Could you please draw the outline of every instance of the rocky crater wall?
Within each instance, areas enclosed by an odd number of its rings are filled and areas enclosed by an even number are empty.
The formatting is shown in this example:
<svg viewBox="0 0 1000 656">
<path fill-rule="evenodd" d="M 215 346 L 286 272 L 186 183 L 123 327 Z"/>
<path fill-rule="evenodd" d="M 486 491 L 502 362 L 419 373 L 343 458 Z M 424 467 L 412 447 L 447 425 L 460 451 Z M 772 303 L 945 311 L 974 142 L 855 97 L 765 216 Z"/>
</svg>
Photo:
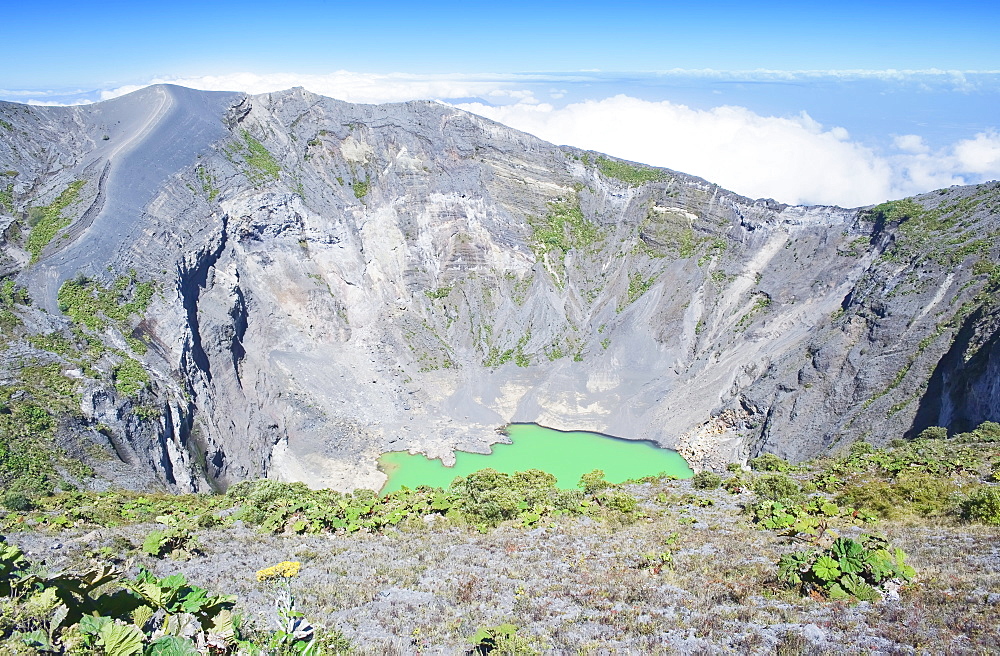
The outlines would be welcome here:
<svg viewBox="0 0 1000 656">
<path fill-rule="evenodd" d="M 678 449 L 699 469 L 769 451 L 800 460 L 861 438 L 880 443 L 939 423 L 958 429 L 998 416 L 997 292 L 1000 191 L 995 184 L 949 189 L 872 208 L 796 207 L 738 196 L 698 178 L 556 145 L 438 103 L 352 105 L 296 89 L 268 95 L 213 94 L 160 85 L 86 108 L 38 108 L 0 102 L 0 115 L 11 128 L 0 134 L 0 164 L 10 200 L 2 204 L 5 274 L 27 290 L 33 304 L 14 308 L 41 335 L 75 329 L 60 304 L 59 288 L 82 275 L 105 286 L 122 279 L 154 282 L 157 291 L 141 314 L 90 335 L 141 363 L 150 381 L 130 396 L 115 387 L 116 351 L 93 364 L 78 423 L 120 460 L 175 489 L 220 489 L 238 480 L 266 476 L 343 489 L 381 485 L 374 459 L 383 451 L 409 449 L 448 459 L 455 449 L 482 451 L 498 438 L 495 428 L 512 420 L 647 439 Z M 74 182 L 80 191 L 61 212 L 65 223 L 36 255 L 30 250 L 32 208 L 51 207 Z"/>
</svg>

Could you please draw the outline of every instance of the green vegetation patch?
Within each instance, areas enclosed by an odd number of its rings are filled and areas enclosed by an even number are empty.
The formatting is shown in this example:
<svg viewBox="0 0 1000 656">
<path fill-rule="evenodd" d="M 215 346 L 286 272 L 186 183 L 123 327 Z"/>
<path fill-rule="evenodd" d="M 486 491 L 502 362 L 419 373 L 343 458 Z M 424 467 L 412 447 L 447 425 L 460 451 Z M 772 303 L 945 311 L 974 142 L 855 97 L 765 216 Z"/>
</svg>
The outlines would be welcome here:
<svg viewBox="0 0 1000 656">
<path fill-rule="evenodd" d="M 13 202 L 13 184 L 11 181 L 6 187 L 0 188 L 0 209 L 6 210 L 8 212 L 13 212 L 14 207 Z"/>
<path fill-rule="evenodd" d="M 770 306 L 771 302 L 770 296 L 763 292 L 756 292 L 753 304 L 749 310 L 739 318 L 734 329 L 739 333 L 746 330 L 756 317 L 760 313 Z"/>
<path fill-rule="evenodd" d="M 681 210 L 658 208 L 651 208 L 646 217 L 638 227 L 640 241 L 636 247 L 652 257 L 664 257 L 671 253 L 682 259 L 688 259 L 700 253 L 705 244 L 709 244 L 708 250 L 698 259 L 699 267 L 726 250 L 727 244 L 725 240 L 698 234 L 694 228 L 692 218 Z"/>
<path fill-rule="evenodd" d="M 451 286 L 444 286 L 430 290 L 425 290 L 424 293 L 427 297 L 433 300 L 440 300 L 448 297 L 453 289 Z"/>
<path fill-rule="evenodd" d="M 221 192 L 217 187 L 215 177 L 203 166 L 196 167 L 196 174 L 201 185 L 203 192 L 211 203 Z"/>
<path fill-rule="evenodd" d="M 66 282 L 61 286 L 57 296 L 60 311 L 64 312 L 75 322 L 93 330 L 104 330 L 110 321 L 120 327 L 134 314 L 140 316 L 144 314 L 155 291 L 155 283 L 151 281 L 139 282 L 135 272 L 131 271 L 128 276 L 118 277 L 109 289 L 99 283 L 81 276 Z"/>
<path fill-rule="evenodd" d="M 596 164 L 601 173 L 607 177 L 619 180 L 634 188 L 650 182 L 655 182 L 667 179 L 669 176 L 663 171 L 651 167 L 639 166 L 618 160 L 614 160 L 600 156 L 596 157 Z"/>
<path fill-rule="evenodd" d="M 999 429 L 995 431 L 993 422 L 986 422 L 975 430 L 948 438 L 923 436 L 940 435 L 940 431 L 924 431 L 919 438 L 908 441 L 897 441 L 890 447 L 879 449 L 865 442 L 857 442 L 842 456 L 817 461 L 812 482 L 818 489 L 835 494 L 837 503 L 851 506 L 887 519 L 898 519 L 912 517 L 937 518 L 957 517 L 962 514 L 963 504 L 980 489 L 991 489 L 991 463 L 1000 462 L 1000 440 Z M 967 514 L 967 519 L 977 519 Z"/>
<path fill-rule="evenodd" d="M 790 499 L 777 500 L 765 499 L 747 506 L 747 511 L 751 516 L 754 523 L 760 528 L 785 532 L 790 537 L 799 537 L 803 535 L 817 536 L 833 522 L 851 525 L 874 524 L 877 520 L 874 514 L 846 505 L 840 505 L 821 496 L 813 496 L 801 501 Z"/>
<path fill-rule="evenodd" d="M 846 257 L 858 257 L 866 250 L 869 243 L 869 237 L 862 236 L 854 239 L 842 248 L 838 248 L 837 253 L 838 255 Z"/>
<path fill-rule="evenodd" d="M 815 588 L 831 600 L 881 601 L 882 594 L 878 586 L 892 579 L 908 582 L 916 575 L 914 569 L 906 563 L 906 555 L 901 549 L 891 547 L 887 540 L 878 536 L 863 534 L 856 540 L 844 537 L 837 538 L 829 548 L 795 552 L 782 556 L 778 565 L 778 578 L 790 585 L 799 586 L 804 595 Z"/>
<path fill-rule="evenodd" d="M 619 313 L 635 301 L 651 288 L 657 278 L 656 274 L 647 278 L 638 272 L 629 273 L 629 284 L 625 298 L 621 304 L 616 308 Z"/>
<path fill-rule="evenodd" d="M 495 368 L 503 365 L 512 360 L 520 367 L 526 367 L 530 366 L 531 362 L 530 356 L 524 352 L 524 348 L 530 339 L 531 334 L 530 330 L 520 336 L 514 347 L 507 349 L 502 349 L 496 346 L 491 346 L 486 358 L 484 360 L 483 365 L 490 368 Z"/>
<path fill-rule="evenodd" d="M 260 185 L 266 182 L 277 180 L 280 176 L 281 168 L 273 156 L 262 143 L 252 136 L 247 130 L 242 130 L 243 142 L 236 140 L 226 147 L 226 153 L 232 162 L 235 155 L 240 155 L 247 166 L 242 172 L 253 185 Z"/>
<path fill-rule="evenodd" d="M 59 363 L 40 363 L 36 361 L 24 365 L 18 370 L 16 379 L 11 384 L 0 387 L 0 403 L 11 403 L 15 405 L 23 399 L 30 400 L 54 413 L 79 414 L 80 396 L 78 392 L 78 380 L 66 375 Z"/>
<path fill-rule="evenodd" d="M 867 211 L 869 218 L 878 223 L 902 222 L 913 219 L 918 220 L 925 216 L 926 210 L 918 203 L 912 199 L 906 199 L 889 201 L 876 206 Z"/>
<path fill-rule="evenodd" d="M 353 192 L 356 198 L 360 200 L 367 196 L 370 188 L 370 179 L 366 179 L 362 181 L 360 180 L 355 181 L 352 186 Z"/>
<path fill-rule="evenodd" d="M 4 489 L 2 504 L 9 507 L 15 502 L 51 493 L 61 479 L 50 456 L 51 448 L 47 448 L 54 432 L 54 420 L 45 410 L 31 403 L 17 403 L 0 407 L 0 488 Z"/>
<path fill-rule="evenodd" d="M 312 490 L 304 484 L 262 480 L 237 483 L 224 495 L 176 495 L 113 491 L 102 493 L 72 491 L 38 499 L 33 509 L 22 511 L 36 524 L 56 529 L 97 526 L 121 526 L 156 521 L 163 525 L 151 541 L 159 553 L 163 538 L 184 533 L 171 529 L 213 526 L 240 520 L 269 533 L 382 533 L 408 522 L 422 523 L 427 515 L 439 515 L 455 523 L 485 531 L 504 523 L 525 527 L 539 525 L 564 515 L 585 515 L 597 520 L 631 523 L 644 516 L 637 501 L 619 485 L 606 482 L 603 471 L 595 470 L 580 478 L 578 489 L 558 489 L 555 476 L 535 469 L 509 474 L 486 469 L 455 479 L 448 488 L 421 486 L 414 490 L 405 487 L 381 496 L 369 489 L 343 493 L 328 489 Z M 32 428 L 45 430 L 52 422 L 45 412 L 34 410 Z M 0 515 L 0 528 L 7 530 L 24 522 L 24 517 Z"/>
<path fill-rule="evenodd" d="M 13 279 L 5 278 L 0 283 L 0 306 L 10 309 L 17 305 L 27 304 L 28 300 L 28 296 L 25 288 L 17 285 Z"/>
<path fill-rule="evenodd" d="M 961 506 L 962 515 L 966 520 L 1000 527 L 1000 489 L 991 486 L 979 488 L 962 501 Z"/>
<path fill-rule="evenodd" d="M 35 262 L 39 259 L 44 248 L 48 245 L 58 232 L 70 224 L 71 220 L 61 214 L 67 207 L 77 199 L 79 192 L 85 184 L 85 180 L 78 180 L 69 184 L 50 205 L 29 208 L 28 224 L 31 228 L 25 248 L 31 253 L 31 262 Z"/>
<path fill-rule="evenodd" d="M 592 472 L 586 486 L 588 491 L 558 489 L 553 475 L 537 470 L 528 470 L 511 474 L 485 469 L 456 479 L 448 489 L 423 487 L 413 490 L 405 488 L 380 496 L 367 489 L 344 494 L 329 490 L 312 491 L 301 483 L 282 483 L 271 481 L 240 483 L 230 489 L 228 497 L 240 503 L 241 509 L 235 517 L 269 532 L 319 533 L 332 532 L 380 532 L 407 521 L 420 520 L 427 515 L 441 515 L 463 524 L 474 526 L 484 532 L 505 522 L 527 527 L 557 516 L 586 514 L 598 519 L 611 517 L 633 521 L 642 516 L 635 499 L 615 485 L 593 486 L 593 477 L 604 477 L 600 472 Z"/>
<path fill-rule="evenodd" d="M 529 224 L 532 229 L 532 241 L 531 245 L 536 257 L 542 257 L 547 254 L 553 254 L 560 259 L 567 252 L 574 248 L 578 249 L 592 245 L 601 239 L 600 227 L 585 218 L 577 199 L 570 201 L 553 201 L 548 203 L 548 211 L 543 218 L 529 218 Z"/>
<path fill-rule="evenodd" d="M 994 186 L 980 188 L 976 194 L 945 203 L 932 209 L 926 209 L 909 199 L 884 203 L 869 210 L 869 215 L 876 223 L 876 230 L 887 221 L 900 221 L 896 238 L 881 257 L 894 264 L 907 263 L 910 270 L 904 281 L 917 286 L 919 281 L 927 282 L 928 265 L 932 262 L 945 268 L 954 267 L 977 255 L 971 270 L 977 278 L 968 281 L 963 288 L 973 285 L 981 285 L 976 293 L 936 326 L 933 332 L 920 341 L 891 381 L 861 405 L 866 408 L 901 385 L 918 358 L 941 336 L 960 327 L 967 316 L 980 309 L 995 306 L 1000 298 L 1000 270 L 995 263 L 997 255 L 991 252 L 1000 237 L 1000 232 L 987 233 L 972 217 L 976 212 L 991 211 L 1000 201 L 1000 191 Z M 889 408 L 889 415 L 897 413 L 912 400 L 913 396 Z M 892 293 L 907 294 L 917 290 L 902 283 Z M 926 386 L 926 381 L 920 381 L 920 390 Z M 934 277 L 934 267 L 930 266 L 930 272 Z M 973 354 L 965 353 L 966 360 Z"/>
<path fill-rule="evenodd" d="M 112 373 L 115 387 L 118 392 L 127 396 L 135 396 L 148 386 L 150 378 L 140 362 L 122 353 L 118 352 L 123 361 L 113 367 Z"/>
<path fill-rule="evenodd" d="M 975 194 L 956 199 L 928 210 L 912 199 L 885 202 L 866 211 L 865 217 L 874 222 L 877 231 L 888 223 L 899 223 L 897 238 L 881 257 L 894 262 L 916 262 L 929 259 L 943 266 L 955 266 L 974 254 L 987 255 L 992 241 L 984 238 L 980 231 L 973 226 L 970 217 L 982 208 L 988 208 L 1000 198 L 1000 193 L 994 187 L 985 187 Z"/>
<path fill-rule="evenodd" d="M 65 374 L 61 363 L 30 361 L 18 368 L 15 378 L 0 386 L 0 492 L 0 497 L 9 494 L 19 498 L 32 499 L 40 495 L 50 494 L 63 480 L 56 467 L 77 476 L 93 475 L 91 470 L 77 459 L 69 457 L 54 441 L 58 415 L 80 415 L 79 381 Z"/>
<path fill-rule="evenodd" d="M 548 202 L 547 213 L 542 217 L 529 217 L 527 221 L 532 230 L 530 245 L 537 261 L 543 262 L 557 288 L 562 288 L 566 283 L 565 256 L 569 251 L 587 248 L 603 240 L 602 231 L 598 225 L 590 221 L 584 216 L 578 200 L 575 196 L 572 200 L 561 200 Z"/>
</svg>

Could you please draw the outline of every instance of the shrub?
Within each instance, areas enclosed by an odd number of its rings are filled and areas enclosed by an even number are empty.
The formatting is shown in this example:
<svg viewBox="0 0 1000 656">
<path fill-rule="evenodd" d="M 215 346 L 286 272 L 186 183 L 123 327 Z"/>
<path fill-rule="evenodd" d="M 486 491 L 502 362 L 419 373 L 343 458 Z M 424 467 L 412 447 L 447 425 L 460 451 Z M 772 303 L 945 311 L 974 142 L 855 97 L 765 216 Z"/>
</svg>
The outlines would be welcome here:
<svg viewBox="0 0 1000 656">
<path fill-rule="evenodd" d="M 784 472 L 789 470 L 791 466 L 787 461 L 773 454 L 766 453 L 751 460 L 749 464 L 753 470 L 757 471 L 780 472 Z"/>
<path fill-rule="evenodd" d="M 753 492 L 764 499 L 776 500 L 787 499 L 794 499 L 800 495 L 800 489 L 797 483 L 786 475 L 778 473 L 779 474 L 770 474 L 761 476 L 754 481 L 752 487 Z"/>
<path fill-rule="evenodd" d="M 990 486 L 983 486 L 972 492 L 967 499 L 961 502 L 962 515 L 964 519 L 992 525 L 1000 525 L 1000 489 Z"/>
<path fill-rule="evenodd" d="M 858 440 L 851 444 L 848 453 L 850 457 L 859 457 L 868 454 L 872 454 L 878 451 L 873 445 L 863 440 Z"/>
<path fill-rule="evenodd" d="M 777 501 L 761 501 L 748 505 L 744 511 L 752 515 L 753 522 L 760 528 L 775 530 L 791 530 L 792 535 L 800 533 L 817 536 L 825 532 L 829 521 L 834 520 L 845 523 L 862 524 L 871 524 L 876 521 L 874 516 L 864 511 L 847 506 L 839 506 L 822 497 L 815 496 L 798 503 L 784 503 Z"/>
<path fill-rule="evenodd" d="M 333 647 L 338 654 L 349 647 L 341 634 L 330 635 L 321 645 L 314 644 L 311 628 L 308 635 L 291 635 L 279 631 L 256 630 L 258 641 L 247 641 L 240 617 L 232 612 L 236 597 L 213 594 L 203 588 L 188 584 L 184 576 L 175 575 L 159 578 L 143 570 L 135 579 L 124 578 L 119 570 L 107 562 L 94 562 L 86 571 L 50 573 L 26 560 L 20 549 L 7 543 L 0 536 L 0 607 L 6 612 L 0 613 L 0 651 L 5 654 L 49 653 L 102 654 L 109 656 L 188 654 L 278 653 L 285 654 L 321 654 L 321 647 Z M 12 607 L 18 610 L 16 614 L 6 613 Z"/>
<path fill-rule="evenodd" d="M 932 426 L 925 429 L 918 434 L 917 439 L 946 439 L 948 436 L 948 432 L 946 428 L 939 426 Z"/>
<path fill-rule="evenodd" d="M 602 505 L 610 509 L 615 510 L 623 514 L 630 514 L 636 511 L 638 507 L 638 502 L 635 497 L 625 492 L 616 490 L 601 497 L 601 501 Z"/>
<path fill-rule="evenodd" d="M 6 494 L 0 504 L 7 509 L 16 512 L 28 512 L 34 509 L 35 505 L 31 498 L 21 492 L 14 491 Z"/>
<path fill-rule="evenodd" d="M 595 469 L 590 472 L 583 474 L 580 479 L 578 485 L 583 490 L 584 494 L 591 495 L 610 486 L 610 483 L 606 481 L 604 471 L 599 469 Z"/>
<path fill-rule="evenodd" d="M 738 494 L 748 489 L 749 485 L 747 478 L 738 474 L 727 479 L 722 482 L 722 487 L 728 492 L 732 494 Z"/>
<path fill-rule="evenodd" d="M 995 442 L 1000 441 L 1000 423 L 990 421 L 986 421 L 979 425 L 973 432 L 980 442 Z"/>
<path fill-rule="evenodd" d="M 694 475 L 692 479 L 692 485 L 695 489 L 710 490 L 719 488 L 722 483 L 722 479 L 721 476 L 713 472 L 705 470 Z"/>
<path fill-rule="evenodd" d="M 526 511 L 530 511 L 536 522 L 542 508 L 549 506 L 552 499 L 558 495 L 555 476 L 536 469 L 517 472 L 512 475 L 487 468 L 456 479 L 451 488 L 461 497 L 460 509 L 471 518 L 473 522 L 484 527 L 495 526 L 506 520 L 514 519 Z"/>
</svg>

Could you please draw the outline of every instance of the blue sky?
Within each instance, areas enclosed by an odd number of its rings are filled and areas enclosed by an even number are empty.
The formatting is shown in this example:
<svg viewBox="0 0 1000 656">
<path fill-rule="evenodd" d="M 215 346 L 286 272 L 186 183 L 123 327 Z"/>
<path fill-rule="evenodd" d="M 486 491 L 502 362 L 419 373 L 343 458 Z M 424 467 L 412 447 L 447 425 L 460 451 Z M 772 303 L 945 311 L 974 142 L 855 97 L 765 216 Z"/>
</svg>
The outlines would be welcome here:
<svg viewBox="0 0 1000 656">
<path fill-rule="evenodd" d="M 374 102 L 428 98 L 450 102 L 547 138 L 697 174 L 751 196 L 772 196 L 784 201 L 859 204 L 953 183 L 972 182 L 1000 177 L 1000 7 L 984 3 L 770 3 L 765 7 L 744 2 L 662 3 L 554 2 L 460 3 L 200 2 L 140 3 L 8 3 L 3 12 L 4 49 L 9 59 L 0 72 L 0 100 L 71 103 L 111 97 L 154 81 L 261 92 L 298 85 L 350 101 Z M 635 130 L 608 129 L 608 121 L 631 124 Z M 785 148 L 786 164 L 767 151 Z M 749 174 L 766 162 L 772 172 Z M 701 129 L 702 141 L 688 135 Z"/>
</svg>

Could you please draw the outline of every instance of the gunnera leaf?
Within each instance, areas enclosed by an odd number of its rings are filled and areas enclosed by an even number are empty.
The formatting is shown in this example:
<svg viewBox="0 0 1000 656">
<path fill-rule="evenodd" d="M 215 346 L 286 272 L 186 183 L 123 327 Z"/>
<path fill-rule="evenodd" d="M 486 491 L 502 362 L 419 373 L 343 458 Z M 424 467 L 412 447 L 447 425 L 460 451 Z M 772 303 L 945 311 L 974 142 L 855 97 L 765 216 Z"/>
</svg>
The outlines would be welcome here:
<svg viewBox="0 0 1000 656">
<path fill-rule="evenodd" d="M 848 538 L 839 538 L 832 544 L 832 552 L 837 557 L 839 566 L 842 572 L 847 573 L 855 573 L 864 570 L 866 560 L 863 547 L 858 543 Z"/>
<path fill-rule="evenodd" d="M 828 597 L 832 600 L 841 601 L 850 599 L 850 595 L 845 591 L 841 585 L 837 583 L 833 583 L 827 590 Z"/>
<path fill-rule="evenodd" d="M 840 582 L 843 588 L 849 593 L 861 601 L 865 601 L 872 602 L 880 600 L 881 596 L 877 590 L 856 574 L 847 574 L 841 578 Z"/>
<path fill-rule="evenodd" d="M 156 557 L 160 556 L 165 544 L 166 532 L 159 530 L 152 530 L 143 542 L 142 549 L 145 554 Z"/>
<path fill-rule="evenodd" d="M 100 642 L 103 646 L 107 656 L 134 656 L 141 653 L 144 636 L 140 629 L 133 625 L 128 625 L 109 622 L 102 627 L 99 632 Z"/>
<path fill-rule="evenodd" d="M 903 578 L 907 581 L 911 581 L 916 573 L 914 568 L 905 564 L 906 555 L 902 549 L 896 548 L 894 551 L 894 563 L 897 575 Z"/>
<path fill-rule="evenodd" d="M 145 651 L 144 656 L 198 656 L 199 652 L 193 643 L 188 639 L 170 635 L 161 637 L 149 645 Z"/>
<path fill-rule="evenodd" d="M 811 552 L 793 552 L 795 553 L 784 554 L 780 559 L 778 565 L 778 575 L 779 579 L 791 584 L 798 584 L 802 582 L 801 574 L 803 568 L 811 557 Z"/>
<path fill-rule="evenodd" d="M 828 556 L 820 556 L 812 566 L 813 573 L 822 581 L 827 582 L 836 580 L 840 576 L 841 571 L 837 562 Z"/>
</svg>

